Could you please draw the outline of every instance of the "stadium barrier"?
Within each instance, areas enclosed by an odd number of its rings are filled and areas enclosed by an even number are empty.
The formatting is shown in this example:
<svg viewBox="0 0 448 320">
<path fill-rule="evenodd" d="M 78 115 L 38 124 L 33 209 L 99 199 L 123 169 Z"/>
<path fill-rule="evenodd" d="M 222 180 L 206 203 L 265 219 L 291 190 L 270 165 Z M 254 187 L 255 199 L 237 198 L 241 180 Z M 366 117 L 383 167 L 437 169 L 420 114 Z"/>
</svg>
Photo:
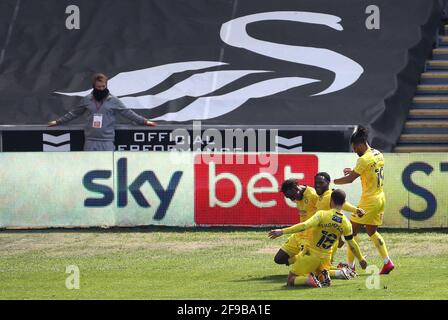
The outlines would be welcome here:
<svg viewBox="0 0 448 320">
<path fill-rule="evenodd" d="M 23 153 L 0 153 L 0 228 L 97 227 L 160 225 L 173 226 L 260 226 L 289 225 L 297 222 L 297 212 L 293 204 L 283 198 L 277 191 L 284 179 L 294 177 L 309 185 L 313 185 L 313 176 L 320 171 L 327 171 L 333 179 L 341 176 L 344 167 L 354 167 L 357 157 L 352 153 L 290 153 L 202 154 L 186 152 L 153 152 L 149 153 L 117 152 Z M 385 189 L 387 201 L 383 226 L 394 228 L 448 228 L 448 193 L 444 183 L 448 174 L 448 154 L 385 154 Z M 361 186 L 358 178 L 353 184 L 341 186 L 347 193 L 349 202 L 357 204 L 361 194 Z"/>
</svg>

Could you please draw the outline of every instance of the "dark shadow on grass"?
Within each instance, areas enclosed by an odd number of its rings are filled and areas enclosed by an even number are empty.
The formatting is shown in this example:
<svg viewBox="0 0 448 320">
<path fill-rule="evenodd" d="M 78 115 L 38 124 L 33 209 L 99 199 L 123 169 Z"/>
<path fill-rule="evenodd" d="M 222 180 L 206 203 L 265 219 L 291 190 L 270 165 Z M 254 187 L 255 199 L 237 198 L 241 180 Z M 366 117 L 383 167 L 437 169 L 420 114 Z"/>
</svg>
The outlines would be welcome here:
<svg viewBox="0 0 448 320">
<path fill-rule="evenodd" d="M 267 232 L 276 227 L 250 227 L 246 226 L 242 227 L 237 226 L 233 227 L 229 226 L 207 226 L 185 227 L 153 226 L 136 226 L 134 227 L 113 227 L 105 228 L 99 227 L 79 228 L 81 227 L 65 228 L 61 227 L 57 228 L 30 228 L 12 229 L 0 228 L 0 232 L 5 233 L 148 233 L 152 232 L 167 233 L 177 233 L 181 232 L 186 233 L 205 233 L 209 232 L 213 233 L 220 232 L 224 233 L 237 232 Z M 413 233 L 425 233 L 429 232 L 446 234 L 448 232 L 448 228 L 437 228 L 415 229 L 400 229 L 382 228 L 379 230 L 383 233 L 404 233 L 408 234 Z"/>
<path fill-rule="evenodd" d="M 304 286 L 296 286 L 292 287 L 286 285 L 287 275 L 281 274 L 283 275 L 270 275 L 262 277 L 253 277 L 245 279 L 233 280 L 233 282 L 259 281 L 264 281 L 272 283 L 276 283 L 283 284 L 279 287 L 274 289 L 259 290 L 259 291 L 266 292 L 273 292 L 289 290 L 302 290 L 315 289 L 310 287 Z"/>
<path fill-rule="evenodd" d="M 258 281 L 262 281 L 278 283 L 286 283 L 287 276 L 286 274 L 283 274 L 279 275 L 269 275 L 261 277 L 253 277 L 242 279 L 234 280 L 234 282 L 239 282 Z"/>
<path fill-rule="evenodd" d="M 295 287 L 287 286 L 286 284 L 282 286 L 275 289 L 262 290 L 266 292 L 272 291 L 270 292 L 287 291 L 297 291 L 318 289 L 306 286 L 293 286 Z M 322 288 L 319 289 L 322 290 Z M 323 289 L 325 289 L 324 287 Z"/>
</svg>

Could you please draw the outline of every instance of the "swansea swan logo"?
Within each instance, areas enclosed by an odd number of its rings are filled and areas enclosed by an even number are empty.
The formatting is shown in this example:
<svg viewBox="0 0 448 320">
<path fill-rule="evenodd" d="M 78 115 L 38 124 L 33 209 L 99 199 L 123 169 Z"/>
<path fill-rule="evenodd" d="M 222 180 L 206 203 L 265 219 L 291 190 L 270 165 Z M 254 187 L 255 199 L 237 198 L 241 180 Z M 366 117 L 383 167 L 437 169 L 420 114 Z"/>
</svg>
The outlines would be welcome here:
<svg viewBox="0 0 448 320">
<path fill-rule="evenodd" d="M 183 97 L 193 97 L 198 98 L 177 112 L 170 112 L 153 119 L 177 122 L 195 120 L 203 120 L 218 117 L 237 109 L 250 99 L 266 97 L 297 87 L 320 81 L 316 79 L 300 77 L 275 77 L 275 70 L 230 70 L 208 71 L 199 72 L 176 84 L 164 91 L 153 95 L 130 96 L 146 91 L 161 83 L 173 74 L 186 71 L 201 70 L 229 64 L 222 61 L 190 61 L 172 63 L 149 68 L 120 73 L 108 80 L 108 86 L 110 91 L 120 98 L 127 107 L 133 109 L 151 109 L 173 100 Z M 334 73 L 334 81 L 324 90 L 311 96 L 324 95 L 347 88 L 358 80 L 364 70 L 357 62 L 343 55 L 328 49 L 275 43 L 257 39 L 247 33 L 246 26 L 251 23 L 274 20 L 298 22 L 320 25 L 331 28 L 337 31 L 342 31 L 341 18 L 333 15 L 312 12 L 290 11 L 277 11 L 248 15 L 231 20 L 221 25 L 220 36 L 223 42 L 231 46 L 250 51 L 257 54 L 288 62 L 313 66 L 326 69 Z M 215 91 L 245 76 L 257 73 L 271 73 L 273 78 L 242 87 L 236 90 L 219 95 L 212 95 Z M 62 95 L 75 96 L 84 96 L 90 93 L 91 89 L 80 92 L 55 92 Z"/>
</svg>

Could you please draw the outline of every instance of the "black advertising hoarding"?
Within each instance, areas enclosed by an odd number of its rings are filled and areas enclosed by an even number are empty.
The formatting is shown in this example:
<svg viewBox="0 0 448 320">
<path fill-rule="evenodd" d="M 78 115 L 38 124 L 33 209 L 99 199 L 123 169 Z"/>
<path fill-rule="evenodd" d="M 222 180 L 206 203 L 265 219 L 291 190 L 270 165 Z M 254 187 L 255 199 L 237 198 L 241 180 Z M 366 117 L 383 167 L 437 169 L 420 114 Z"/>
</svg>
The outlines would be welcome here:
<svg viewBox="0 0 448 320">
<path fill-rule="evenodd" d="M 1 0 L 0 7 L 4 28 L 0 28 L 0 43 L 7 44 L 0 62 L 0 125 L 19 125 L 44 124 L 59 117 L 74 107 L 81 97 L 90 92 L 92 73 L 99 71 L 109 75 L 109 91 L 121 99 L 127 107 L 162 124 L 184 126 L 197 119 L 209 126 L 237 127 L 242 126 L 342 125 L 365 124 L 371 129 L 374 147 L 390 151 L 399 136 L 425 60 L 432 48 L 433 37 L 440 21 L 440 9 L 436 0 L 378 0 L 373 3 L 366 0 L 275 0 L 193 0 L 189 1 L 169 0 L 76 0 L 23 1 L 18 9 L 15 0 Z M 79 29 L 66 28 L 66 20 L 71 18 L 65 12 L 70 5 L 76 5 L 80 15 Z M 81 124 L 84 120 L 79 119 L 72 124 Z"/>
<path fill-rule="evenodd" d="M 274 151 L 283 152 L 344 152 L 349 151 L 349 145 L 347 139 L 347 133 L 344 131 L 309 131 L 287 130 L 252 130 L 248 132 L 247 129 L 218 129 L 210 134 L 205 130 L 198 131 L 192 130 L 186 130 L 187 134 L 181 134 L 168 130 L 153 130 L 149 131 L 141 130 L 128 130 L 117 131 L 115 142 L 116 149 L 120 151 L 171 151 L 182 148 L 185 146 L 190 149 L 180 149 L 185 151 L 252 152 Z M 243 134 L 244 138 L 240 138 L 239 132 Z"/>
<path fill-rule="evenodd" d="M 1 132 L 2 138 L 2 152 L 32 152 L 43 151 L 50 152 L 79 151 L 83 151 L 84 135 L 82 130 L 51 130 L 46 131 L 42 130 L 29 130 L 17 131 L 5 131 Z"/>
<path fill-rule="evenodd" d="M 186 129 L 181 132 L 170 129 L 136 130 L 117 130 L 115 141 L 116 151 L 173 151 L 177 150 L 190 151 L 246 152 L 250 151 L 257 152 L 271 151 L 286 152 L 345 152 L 349 151 L 348 137 L 351 132 L 342 130 L 326 131 L 273 130 L 269 129 L 255 130 L 254 129 L 214 129 L 212 133 L 206 129 L 196 130 Z M 82 130 L 25 130 L 21 131 L 2 131 L 2 151 L 7 152 L 36 151 L 43 151 L 50 152 L 79 151 L 83 151 L 84 136 Z"/>
</svg>

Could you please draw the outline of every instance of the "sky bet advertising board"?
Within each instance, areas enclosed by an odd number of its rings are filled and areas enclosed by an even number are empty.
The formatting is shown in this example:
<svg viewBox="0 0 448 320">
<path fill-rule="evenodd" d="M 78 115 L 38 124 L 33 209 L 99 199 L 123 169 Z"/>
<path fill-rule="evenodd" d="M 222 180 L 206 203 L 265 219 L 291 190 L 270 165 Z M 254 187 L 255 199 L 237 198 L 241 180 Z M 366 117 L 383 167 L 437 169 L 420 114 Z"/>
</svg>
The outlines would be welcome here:
<svg viewBox="0 0 448 320">
<path fill-rule="evenodd" d="M 161 225 L 172 226 L 257 226 L 290 225 L 299 222 L 298 213 L 293 204 L 278 192 L 283 181 L 288 178 L 296 178 L 303 184 L 312 186 L 314 175 L 320 171 L 327 171 L 332 179 L 340 177 L 344 168 L 355 166 L 357 158 L 354 153 L 297 153 L 267 153 L 217 154 L 182 152 L 171 153 L 155 152 L 148 153 L 112 152 L 90 153 L 81 152 L 61 153 L 0 153 L 0 180 L 2 184 L 0 191 L 0 228 L 94 227 Z M 448 192 L 445 186 L 448 176 L 448 155 L 440 154 L 417 155 L 407 154 L 385 154 L 385 180 L 386 206 L 383 226 L 395 228 L 440 228 L 448 226 Z M 361 195 L 361 186 L 358 178 L 354 183 L 340 186 L 347 194 L 347 200 L 356 205 Z"/>
</svg>

